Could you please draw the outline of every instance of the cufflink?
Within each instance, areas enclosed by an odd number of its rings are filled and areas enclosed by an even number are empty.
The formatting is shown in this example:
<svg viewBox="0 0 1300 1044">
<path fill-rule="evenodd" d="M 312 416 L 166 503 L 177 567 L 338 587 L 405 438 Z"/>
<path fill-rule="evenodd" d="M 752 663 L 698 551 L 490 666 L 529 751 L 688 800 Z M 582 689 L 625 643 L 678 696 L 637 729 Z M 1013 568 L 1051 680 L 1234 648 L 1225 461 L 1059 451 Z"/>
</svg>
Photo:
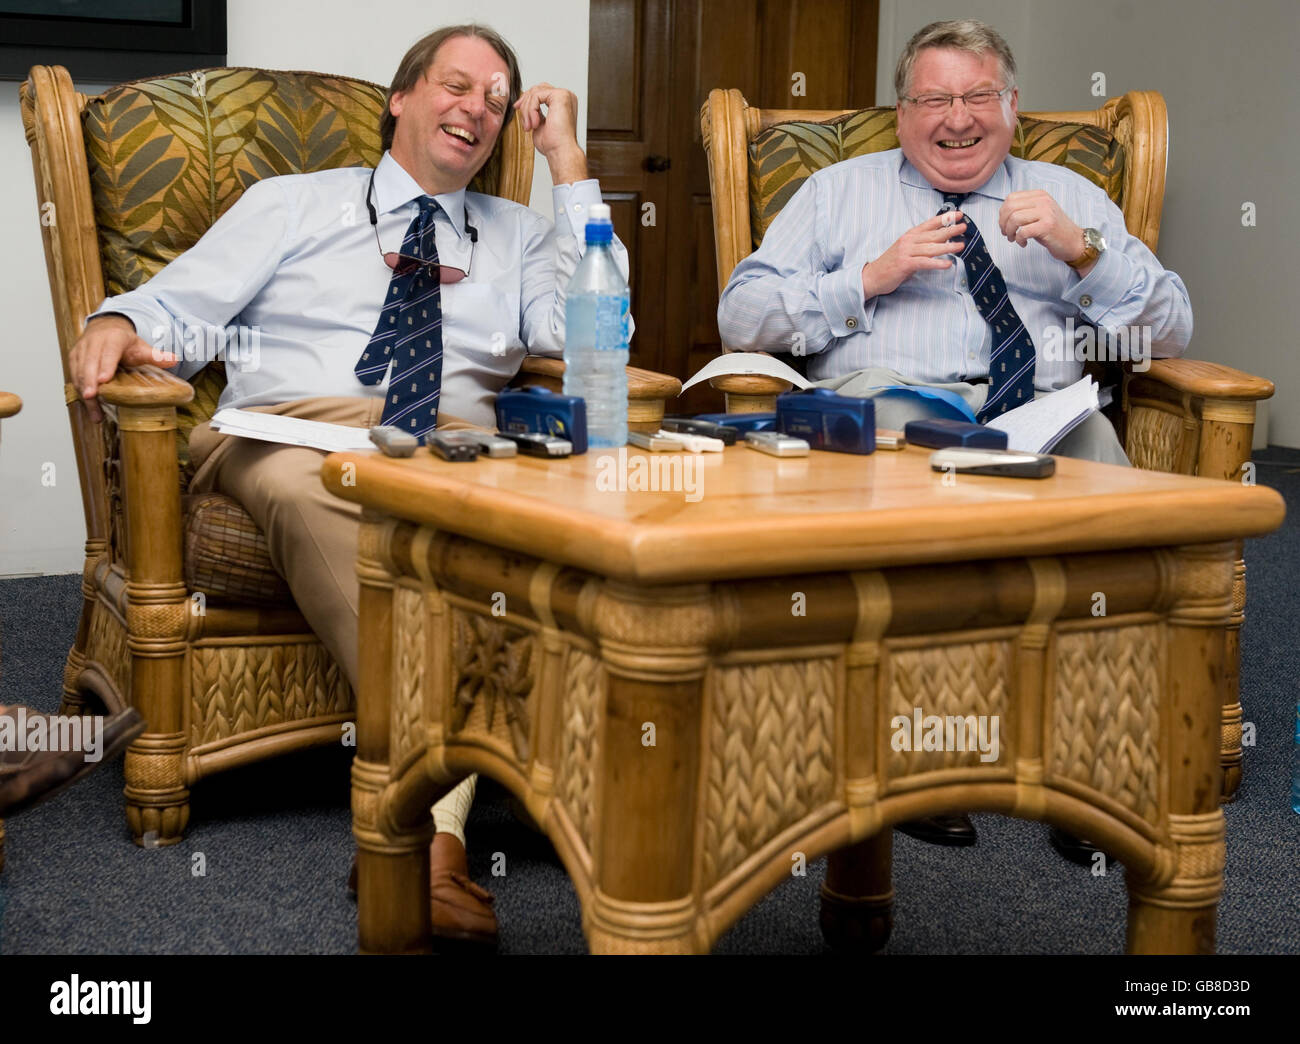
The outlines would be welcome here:
<svg viewBox="0 0 1300 1044">
<path fill-rule="evenodd" d="M 846 327 L 849 329 L 854 329 L 857 327 L 858 323 L 857 319 L 854 317 L 848 317 L 845 322 Z"/>
</svg>

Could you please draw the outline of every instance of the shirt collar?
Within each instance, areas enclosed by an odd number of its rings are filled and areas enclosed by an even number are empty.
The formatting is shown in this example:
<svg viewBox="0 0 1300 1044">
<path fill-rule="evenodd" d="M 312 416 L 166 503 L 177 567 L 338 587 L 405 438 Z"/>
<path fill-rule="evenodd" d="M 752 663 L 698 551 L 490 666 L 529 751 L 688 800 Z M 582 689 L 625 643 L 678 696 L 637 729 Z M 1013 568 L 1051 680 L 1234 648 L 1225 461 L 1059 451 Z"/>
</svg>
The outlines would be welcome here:
<svg viewBox="0 0 1300 1044">
<path fill-rule="evenodd" d="M 986 182 L 968 194 L 985 196 L 1004 201 L 1010 189 L 1009 156 L 995 170 Z M 899 178 L 902 183 L 914 187 L 938 192 L 914 166 L 904 157 L 901 162 Z"/>
<path fill-rule="evenodd" d="M 376 169 L 374 181 L 376 211 L 380 214 L 387 214 L 427 194 L 412 176 L 386 150 Z M 465 188 L 452 193 L 437 195 L 433 197 L 449 218 L 451 226 L 459 238 L 465 238 Z"/>
</svg>

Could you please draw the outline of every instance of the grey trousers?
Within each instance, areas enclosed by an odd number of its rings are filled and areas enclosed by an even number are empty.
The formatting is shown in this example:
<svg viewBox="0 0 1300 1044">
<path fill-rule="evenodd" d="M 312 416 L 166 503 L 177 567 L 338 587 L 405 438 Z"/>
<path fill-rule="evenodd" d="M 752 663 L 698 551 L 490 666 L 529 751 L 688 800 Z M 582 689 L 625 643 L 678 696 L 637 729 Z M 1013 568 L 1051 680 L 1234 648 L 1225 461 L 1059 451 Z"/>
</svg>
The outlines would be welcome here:
<svg viewBox="0 0 1300 1044">
<path fill-rule="evenodd" d="M 856 371 L 849 374 L 814 382 L 815 386 L 829 388 L 843 395 L 858 397 L 875 397 L 875 389 L 891 386 L 931 387 L 954 393 L 962 398 L 971 409 L 977 412 L 988 394 L 989 385 L 964 383 L 938 384 L 916 380 L 891 369 L 875 367 Z M 1101 413 L 1093 413 L 1051 450 L 1054 455 L 1090 460 L 1123 466 L 1131 465 L 1112 425 Z M 887 397 L 876 404 L 876 423 L 878 428 L 902 430 L 906 422 L 928 416 L 923 409 L 906 400 Z"/>
</svg>

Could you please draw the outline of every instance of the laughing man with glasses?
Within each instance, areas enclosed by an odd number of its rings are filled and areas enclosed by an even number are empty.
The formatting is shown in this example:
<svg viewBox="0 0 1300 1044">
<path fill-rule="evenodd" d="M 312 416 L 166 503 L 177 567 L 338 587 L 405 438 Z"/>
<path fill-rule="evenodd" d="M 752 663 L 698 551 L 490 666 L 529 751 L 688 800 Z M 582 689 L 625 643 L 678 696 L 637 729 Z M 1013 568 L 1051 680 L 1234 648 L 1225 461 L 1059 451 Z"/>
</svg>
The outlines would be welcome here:
<svg viewBox="0 0 1300 1044">
<path fill-rule="evenodd" d="M 910 40 L 899 59 L 895 79 L 899 149 L 852 158 L 817 171 L 803 184 L 772 223 L 759 249 L 738 264 L 720 301 L 718 316 L 723 341 L 732 349 L 777 351 L 806 350 L 809 378 L 850 396 L 893 384 L 941 386 L 963 397 L 981 422 L 1043 393 L 1068 386 L 1082 377 L 1082 361 L 1071 352 L 1046 353 L 1053 332 L 1064 330 L 1150 328 L 1153 355 L 1182 356 L 1192 333 L 1192 317 L 1186 289 L 1125 226 L 1123 215 L 1101 189 L 1065 167 L 1010 156 L 1019 110 L 1015 60 L 997 31 L 975 20 L 928 24 Z M 1123 465 L 1129 464 L 1110 423 L 1096 413 L 1066 437 L 1053 452 Z"/>
<path fill-rule="evenodd" d="M 896 67 L 897 133 L 901 148 L 838 162 L 811 175 L 774 219 L 759 249 L 738 264 L 720 300 L 718 318 L 723 342 L 733 350 L 806 351 L 809 379 L 851 396 L 897 385 L 940 387 L 962 397 L 980 422 L 1082 377 L 1082 363 L 1072 352 L 1043 352 L 1055 329 L 1149 327 L 1154 356 L 1182 356 L 1193 330 L 1187 290 L 1126 227 L 1122 213 L 1100 188 L 1065 167 L 1010 157 L 1018 110 L 1015 61 L 1003 38 L 987 24 L 963 20 L 929 24 L 910 39 Z M 1055 446 L 1054 453 L 1123 465 L 1129 463 L 1110 423 L 1096 412 Z M 966 816 L 939 816 L 900 827 L 918 839 L 949 845 L 975 844 L 975 830 Z M 916 415 L 892 401 L 877 413 L 882 427 L 899 427 Z M 1088 845 L 1054 833 L 1053 842 L 1067 859 L 1087 860 Z"/>
<path fill-rule="evenodd" d="M 253 367 L 228 366 L 220 407 L 246 407 L 307 419 L 359 426 L 409 423 L 417 435 L 436 427 L 480 426 L 494 431 L 494 397 L 516 373 L 526 353 L 559 356 L 563 348 L 565 289 L 582 256 L 585 215 L 602 197 L 577 140 L 577 99 L 571 91 L 542 82 L 524 91 L 515 52 L 501 35 L 480 25 L 436 29 L 412 46 L 395 72 L 378 128 L 383 154 L 374 170 L 358 167 L 266 178 L 251 185 L 194 246 L 139 289 L 105 300 L 70 353 L 69 368 L 93 419 L 98 419 L 97 391 L 121 365 L 163 363 L 188 379 L 206 360 L 183 360 L 154 334 L 178 327 L 223 329 L 234 321 L 261 332 L 261 351 Z M 361 508 L 327 494 L 319 479 L 323 451 L 223 436 L 204 423 L 189 438 L 194 492 L 221 492 L 238 500 L 258 524 L 300 610 L 356 690 L 359 681 L 357 547 Z M 434 806 L 430 878 L 430 915 L 435 936 L 460 942 L 495 945 L 498 927 L 490 894 L 469 879 L 464 829 L 475 786 L 472 776 Z M 525 206 L 466 189 L 493 153 L 511 119 L 517 118 L 548 165 L 554 187 L 555 224 Z M 616 239 L 615 255 L 626 278 L 628 255 Z"/>
</svg>

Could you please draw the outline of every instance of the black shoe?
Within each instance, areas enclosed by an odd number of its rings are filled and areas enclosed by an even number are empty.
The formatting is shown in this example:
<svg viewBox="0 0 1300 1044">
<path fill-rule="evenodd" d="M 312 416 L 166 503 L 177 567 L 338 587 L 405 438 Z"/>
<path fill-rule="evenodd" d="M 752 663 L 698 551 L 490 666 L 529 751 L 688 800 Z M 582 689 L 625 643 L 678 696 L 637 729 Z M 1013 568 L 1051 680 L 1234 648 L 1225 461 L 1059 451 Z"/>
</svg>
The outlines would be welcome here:
<svg viewBox="0 0 1300 1044">
<path fill-rule="evenodd" d="M 896 829 L 917 840 L 932 844 L 954 847 L 974 846 L 977 842 L 976 830 L 970 818 L 964 814 L 944 814 L 896 824 Z"/>
<path fill-rule="evenodd" d="M 1110 864 L 1119 862 L 1093 845 L 1089 841 L 1075 837 L 1053 826 L 1049 830 L 1049 843 L 1066 860 L 1077 865 L 1090 868 L 1095 865 L 1095 857 L 1101 853 Z"/>
</svg>

